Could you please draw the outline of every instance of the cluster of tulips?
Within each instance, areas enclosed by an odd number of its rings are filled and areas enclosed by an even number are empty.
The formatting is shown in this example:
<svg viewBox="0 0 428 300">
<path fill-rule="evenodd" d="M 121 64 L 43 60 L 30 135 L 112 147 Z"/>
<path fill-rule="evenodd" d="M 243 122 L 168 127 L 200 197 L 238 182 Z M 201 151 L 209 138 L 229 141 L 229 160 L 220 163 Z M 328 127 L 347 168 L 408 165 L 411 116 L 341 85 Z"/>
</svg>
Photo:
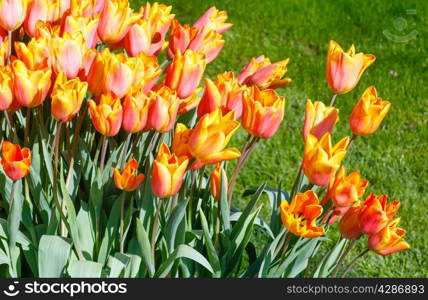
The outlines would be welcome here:
<svg viewBox="0 0 428 300">
<path fill-rule="evenodd" d="M 59 226 L 62 237 L 74 236 L 69 218 L 71 214 L 59 190 L 63 184 L 71 193 L 80 186 L 76 169 L 85 165 L 84 158 L 97 163 L 96 177 L 107 173 L 121 193 L 120 252 L 124 253 L 127 228 L 124 219 L 125 199 L 135 192 L 151 193 L 157 202 L 154 220 L 147 232 L 152 232 L 152 255 L 156 249 L 159 223 L 164 216 L 165 207 L 175 208 L 178 196 L 188 178 L 189 190 L 185 197 L 196 198 L 204 185 L 211 193 L 211 198 L 220 201 L 225 192 L 229 209 L 232 205 L 234 188 L 238 175 L 259 141 L 275 136 L 284 118 L 285 100 L 276 90 L 291 83 L 291 79 L 286 77 L 288 59 L 273 63 L 264 56 L 252 58 L 237 76 L 232 72 L 221 73 L 213 80 L 205 78 L 204 86 L 200 87 L 206 66 L 216 58 L 224 45 L 223 33 L 233 26 L 226 22 L 228 14 L 213 7 L 206 11 L 192 26 L 180 24 L 171 12 L 171 7 L 156 3 L 143 5 L 138 12 L 131 9 L 127 0 L 0 0 L 0 109 L 5 113 L 1 125 L 2 158 L 1 163 L 4 172 L 13 182 L 8 203 L 12 211 L 16 183 L 33 171 L 31 147 L 38 138 L 50 140 L 50 155 L 43 160 L 53 160 L 51 196 L 61 220 Z M 278 217 L 288 232 L 280 243 L 284 256 L 293 236 L 316 238 L 324 235 L 326 227 L 338 220 L 342 237 L 354 240 L 340 258 L 337 269 L 356 242 L 364 234 L 369 235 L 368 248 L 384 256 L 410 247 L 403 239 L 405 231 L 397 227 L 400 218 L 393 218 L 399 207 L 399 201 L 387 202 L 387 196 L 371 194 L 361 201 L 368 183 L 357 171 L 347 175 L 342 163 L 356 137 L 372 135 L 379 127 L 390 107 L 390 103 L 379 98 L 375 87 L 368 87 L 349 116 L 349 124 L 353 134 L 332 145 L 332 133 L 340 111 L 333 106 L 337 95 L 348 93 L 356 86 L 363 73 L 376 59 L 373 55 L 356 53 L 353 46 L 346 52 L 332 40 L 328 47 L 326 76 L 334 97 L 328 107 L 320 101 L 307 101 L 303 130 L 304 152 L 301 167 L 288 199 L 280 204 Z M 241 124 L 249 136 L 241 150 L 226 146 Z M 224 167 L 227 160 L 238 160 L 228 181 Z M 93 158 L 76 154 L 81 147 L 87 147 Z M 211 173 L 205 179 L 205 166 L 213 165 Z M 310 182 L 302 187 L 304 176 Z M 157 57 L 166 56 L 160 65 Z M 8 244 L 13 249 L 15 240 Z"/>
</svg>

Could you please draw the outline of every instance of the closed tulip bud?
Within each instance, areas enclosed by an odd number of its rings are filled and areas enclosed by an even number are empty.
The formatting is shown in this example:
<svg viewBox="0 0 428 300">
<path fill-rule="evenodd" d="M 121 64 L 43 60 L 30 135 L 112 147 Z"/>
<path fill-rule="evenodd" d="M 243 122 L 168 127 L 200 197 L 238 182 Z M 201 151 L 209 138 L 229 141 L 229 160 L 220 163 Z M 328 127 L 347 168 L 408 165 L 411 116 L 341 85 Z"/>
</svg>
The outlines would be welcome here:
<svg viewBox="0 0 428 300">
<path fill-rule="evenodd" d="M 179 104 L 179 100 L 177 97 L 175 92 L 166 86 L 162 86 L 156 91 L 150 91 L 148 95 L 150 103 L 149 110 L 148 127 L 155 130 L 159 132 L 166 132 L 170 131 L 173 127 L 175 123 L 177 115 Z"/>
<path fill-rule="evenodd" d="M 134 159 L 129 160 L 121 172 L 118 168 L 114 168 L 114 181 L 117 188 L 126 191 L 132 191 L 136 190 L 145 177 L 144 174 L 135 175 L 138 169 L 138 162 Z"/>
<path fill-rule="evenodd" d="M 177 157 L 177 155 L 171 152 L 166 144 L 162 143 L 160 146 L 157 156 L 153 164 L 151 185 L 153 193 L 158 197 L 163 198 L 169 197 L 174 195 L 178 192 L 181 187 L 183 181 L 183 177 L 186 170 L 189 161 L 186 156 Z"/>
<path fill-rule="evenodd" d="M 228 17 L 227 12 L 225 11 L 220 11 L 214 6 L 213 6 L 206 11 L 195 23 L 192 27 L 200 29 L 204 28 L 208 28 L 210 30 L 214 30 L 219 33 L 222 33 L 231 28 L 233 25 L 229 23 L 225 23 Z"/>
<path fill-rule="evenodd" d="M 344 238 L 351 239 L 355 239 L 359 238 L 362 234 L 362 232 L 360 228 L 359 223 L 360 204 L 356 202 L 356 204 L 348 209 L 341 219 L 339 223 L 339 229 L 341 234 Z"/>
<path fill-rule="evenodd" d="M 334 41 L 330 41 L 328 48 L 326 72 L 327 83 L 334 94 L 344 94 L 352 90 L 358 83 L 363 73 L 376 59 L 374 55 L 361 53 L 355 54 L 355 48 L 353 44 L 348 51 L 344 52 L 340 45 Z"/>
<path fill-rule="evenodd" d="M 192 160 L 192 156 L 190 152 L 188 144 L 191 132 L 191 129 L 187 128 L 187 126 L 181 123 L 177 123 L 177 124 L 174 131 L 174 136 L 173 136 L 171 149 L 173 153 L 174 153 L 179 157 L 183 156 L 187 157 L 190 161 Z"/>
<path fill-rule="evenodd" d="M 332 146 L 331 137 L 330 133 L 325 133 L 321 139 L 317 139 L 314 135 L 309 134 L 305 141 L 303 165 L 303 172 L 312 184 L 320 186 L 327 185 L 340 166 L 341 162 L 346 155 L 346 150 L 349 143 L 349 138 L 346 137 L 339 141 L 336 145 Z"/>
<path fill-rule="evenodd" d="M 24 27 L 25 31 L 28 36 L 33 37 L 35 33 L 36 23 L 39 21 L 46 22 L 49 15 L 50 4 L 49 1 L 43 0 L 33 0 L 29 5 L 27 17 L 24 22 Z"/>
<path fill-rule="evenodd" d="M 74 118 L 74 117 L 79 111 L 81 107 L 83 101 L 86 95 L 87 89 L 87 82 L 82 82 L 77 78 L 71 80 L 67 80 L 65 73 L 61 72 L 57 77 L 51 95 L 52 102 L 51 105 L 51 110 L 52 114 L 57 121 L 63 122 L 67 122 Z"/>
<path fill-rule="evenodd" d="M 26 67 L 31 70 L 38 70 L 50 67 L 49 66 L 49 43 L 47 39 L 43 37 L 37 38 L 32 38 L 28 44 L 21 42 L 15 42 L 15 51 L 18 58 L 25 63 Z"/>
<path fill-rule="evenodd" d="M 340 110 L 331 106 L 325 106 L 322 102 L 318 101 L 313 102 L 312 104 L 311 100 L 307 100 L 306 107 L 305 117 L 303 131 L 304 140 L 309 133 L 313 135 L 319 139 L 327 132 L 331 134 L 335 125 L 339 119 L 338 114 Z"/>
<path fill-rule="evenodd" d="M 0 27 L 7 31 L 13 31 L 19 28 L 23 23 L 26 16 L 28 4 L 30 0 L 0 0 Z"/>
<path fill-rule="evenodd" d="M 202 54 L 193 52 L 193 51 L 188 49 L 182 54 L 178 49 L 171 63 L 167 68 L 165 80 L 164 84 L 177 92 L 178 97 L 183 99 L 189 97 L 195 90 L 199 84 L 206 67 L 206 57 Z"/>
<path fill-rule="evenodd" d="M 121 103 L 119 98 L 111 94 L 103 94 L 100 98 L 98 105 L 93 100 L 89 100 L 89 108 L 93 125 L 98 132 L 105 136 L 115 136 L 119 131 L 121 126 L 123 114 Z"/>
<path fill-rule="evenodd" d="M 141 90 L 137 90 L 137 91 L 127 95 L 123 103 L 123 113 L 122 128 L 129 133 L 133 133 L 141 131 L 146 127 L 147 123 L 148 115 L 148 111 L 150 103 L 149 99 Z"/>
<path fill-rule="evenodd" d="M 322 214 L 323 209 L 319 202 L 317 195 L 311 190 L 301 193 L 299 193 L 292 199 L 290 203 L 287 201 L 283 201 L 280 206 L 280 212 L 282 223 L 288 230 L 290 232 L 298 236 L 309 238 L 315 238 L 324 235 L 325 231 L 322 226 L 317 226 L 316 223 L 317 218 Z"/>
<path fill-rule="evenodd" d="M 358 102 L 354 108 L 350 116 L 349 122 L 352 132 L 356 135 L 362 136 L 366 136 L 370 135 L 376 131 L 385 117 L 389 110 L 391 105 L 390 102 L 382 100 L 381 98 L 377 96 L 376 87 L 372 86 L 367 88 Z"/>
<path fill-rule="evenodd" d="M 205 79 L 205 87 L 204 94 L 198 106 L 197 114 L 199 118 L 219 107 L 222 109 L 223 115 L 233 110 L 235 111 L 235 115 L 238 120 L 241 117 L 243 108 L 243 97 L 246 87 L 241 86 L 236 79 L 233 72 L 225 72 L 225 73 L 217 75 L 217 80 L 214 82 L 209 79 Z"/>
<path fill-rule="evenodd" d="M 240 157 L 240 153 L 238 149 L 234 148 L 226 148 L 233 134 L 239 127 L 239 122 L 235 121 L 234 110 L 223 116 L 220 108 L 218 108 L 212 112 L 203 116 L 198 122 L 190 135 L 188 144 L 189 146 L 189 151 L 196 160 L 191 169 L 197 169 L 207 164 L 214 164 L 222 161 L 235 159 Z"/>
<path fill-rule="evenodd" d="M 9 108 L 14 98 L 13 95 L 13 75 L 11 70 L 9 66 L 0 66 L 0 111 L 3 111 Z"/>
<path fill-rule="evenodd" d="M 371 250 L 380 255 L 384 256 L 392 254 L 399 251 L 410 249 L 410 245 L 403 239 L 407 231 L 397 227 L 397 226 L 401 218 L 397 218 L 387 223 L 389 224 L 378 232 L 368 237 L 368 246 Z"/>
<path fill-rule="evenodd" d="M 2 143 L 2 155 L 1 164 L 5 173 L 11 180 L 15 181 L 20 179 L 24 177 L 29 173 L 31 164 L 31 153 L 30 149 L 26 148 L 22 148 L 18 145 L 13 144 L 7 140 Z"/>
<path fill-rule="evenodd" d="M 143 14 L 143 18 L 130 27 L 129 31 L 124 40 L 125 49 L 132 56 L 136 56 L 142 52 L 148 55 L 157 55 L 163 49 L 166 34 L 175 15 L 171 13 L 172 7 L 161 4 L 155 2 L 152 6 L 149 2 L 143 7 L 140 8 L 140 13 Z"/>
<path fill-rule="evenodd" d="M 98 25 L 99 21 L 99 18 L 82 17 L 72 16 L 68 16 L 65 18 L 64 31 L 69 33 L 71 35 L 81 34 L 84 37 L 85 41 L 86 48 L 90 49 L 95 47 L 99 39 L 97 32 Z"/>
<path fill-rule="evenodd" d="M 106 1 L 103 9 L 101 13 L 98 28 L 98 34 L 100 38 L 104 43 L 113 44 L 118 42 L 122 40 L 128 32 L 130 26 L 137 22 L 141 18 L 141 14 L 135 13 L 133 11 L 129 6 L 128 0 L 110 0 Z"/>
<path fill-rule="evenodd" d="M 125 54 L 121 53 L 120 54 L 116 54 L 110 53 L 108 62 L 105 66 L 104 72 L 105 76 L 105 83 L 104 92 L 112 92 L 121 98 L 129 91 L 134 81 L 135 75 L 134 65 L 131 65 L 135 62 L 128 59 Z"/>
<path fill-rule="evenodd" d="M 327 192 L 323 199 L 322 204 L 326 203 L 327 201 L 331 199 L 335 207 L 347 207 L 358 201 L 358 199 L 362 197 L 366 188 L 368 184 L 368 180 L 363 180 L 359 172 L 353 172 L 346 176 L 346 171 L 344 167 L 341 167 L 336 176 L 331 179 L 329 183 Z"/>
<path fill-rule="evenodd" d="M 243 69 L 239 75 L 238 80 L 240 84 L 252 85 L 256 85 L 261 89 L 275 89 L 289 84 L 292 80 L 289 78 L 283 78 L 283 77 L 287 71 L 287 66 L 289 59 L 282 60 L 276 63 L 271 63 L 270 59 L 263 56 L 260 56 L 256 58 L 252 58 L 248 64 Z"/>
<path fill-rule="evenodd" d="M 88 50 L 83 57 L 83 61 L 84 75 L 82 79 L 87 80 L 89 89 L 95 96 L 99 96 L 104 93 L 105 89 L 105 69 L 109 62 L 111 53 L 107 47 L 102 52 L 98 52 L 93 49 Z"/>
<path fill-rule="evenodd" d="M 376 196 L 375 194 L 370 194 L 365 200 L 362 204 L 361 210 L 359 216 L 360 227 L 363 233 L 368 234 L 373 234 L 378 232 L 387 225 L 397 212 L 400 206 L 400 203 L 397 199 L 387 204 L 387 195 Z"/>
<path fill-rule="evenodd" d="M 221 198 L 220 197 L 221 187 L 221 176 L 223 168 L 222 167 L 218 162 L 216 166 L 213 170 L 210 176 L 210 191 L 213 197 L 217 199 Z"/>
<path fill-rule="evenodd" d="M 14 60 L 12 64 L 12 70 L 14 77 L 14 94 L 16 99 L 22 106 L 29 107 L 34 107 L 40 105 L 45 99 L 48 93 L 51 83 L 51 70 L 48 68 L 40 70 L 29 70 L 21 60 Z"/>
<path fill-rule="evenodd" d="M 261 90 L 256 86 L 252 86 L 248 92 L 244 94 L 243 101 L 242 126 L 248 132 L 252 135 L 261 138 L 270 138 L 276 133 L 284 117 L 285 103 L 285 98 L 278 95 L 273 89 Z"/>
</svg>

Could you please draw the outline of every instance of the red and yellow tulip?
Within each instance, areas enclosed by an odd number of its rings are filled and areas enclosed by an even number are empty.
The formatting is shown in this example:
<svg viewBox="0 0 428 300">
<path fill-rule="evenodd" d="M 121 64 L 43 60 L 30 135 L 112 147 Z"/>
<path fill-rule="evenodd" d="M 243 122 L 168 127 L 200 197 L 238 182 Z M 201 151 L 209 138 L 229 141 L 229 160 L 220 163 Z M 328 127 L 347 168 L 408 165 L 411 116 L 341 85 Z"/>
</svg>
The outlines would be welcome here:
<svg viewBox="0 0 428 300">
<path fill-rule="evenodd" d="M 174 131 L 174 137 L 173 135 L 171 150 L 179 157 L 183 156 L 187 157 L 190 161 L 192 160 L 192 156 L 189 149 L 188 142 L 190 137 L 191 131 L 191 129 L 187 128 L 187 126 L 181 123 L 177 123 L 177 124 Z"/>
<path fill-rule="evenodd" d="M 115 136 L 119 131 L 121 126 L 123 114 L 121 103 L 119 98 L 112 94 L 102 94 L 98 103 L 98 105 L 94 100 L 89 100 L 89 108 L 92 122 L 96 130 L 103 135 L 108 136 Z"/>
<path fill-rule="evenodd" d="M 13 31 L 19 28 L 23 23 L 26 17 L 29 0 L 0 0 L 0 27 L 7 31 Z"/>
<path fill-rule="evenodd" d="M 132 159 L 127 162 L 121 173 L 119 169 L 117 168 L 114 169 L 114 181 L 117 188 L 126 191 L 132 191 L 136 190 L 145 177 L 143 174 L 136 175 L 138 168 L 138 163 L 136 159 Z"/>
<path fill-rule="evenodd" d="M 11 180 L 15 181 L 20 179 L 26 176 L 30 172 L 31 160 L 31 153 L 30 149 L 26 148 L 22 148 L 18 145 L 16 145 L 8 141 L 4 141 L 2 144 L 2 155 L 1 164 L 5 173 Z"/>
<path fill-rule="evenodd" d="M 18 58 L 23 61 L 28 69 L 33 70 L 38 70 L 48 68 L 50 63 L 49 60 L 49 44 L 48 39 L 44 37 L 37 38 L 33 38 L 26 44 L 22 42 L 15 42 L 15 51 Z"/>
<path fill-rule="evenodd" d="M 179 100 L 177 97 L 175 92 L 166 86 L 161 86 L 158 90 L 149 92 L 148 95 L 150 103 L 149 110 L 148 127 L 155 130 L 159 132 L 166 132 L 170 131 L 173 127 L 175 123 L 179 106 Z"/>
<path fill-rule="evenodd" d="M 339 229 L 343 237 L 349 239 L 355 239 L 359 238 L 362 234 L 362 232 L 359 225 L 359 216 L 361 207 L 359 202 L 358 202 L 348 209 L 341 219 L 339 223 Z"/>
<path fill-rule="evenodd" d="M 9 108 L 9 107 L 13 101 L 14 98 L 13 93 L 13 75 L 11 70 L 9 66 L 0 66 L 0 111 L 3 111 Z"/>
<path fill-rule="evenodd" d="M 220 197 L 221 187 L 221 176 L 223 168 L 222 167 L 220 163 L 217 163 L 216 167 L 212 170 L 212 172 L 210 176 L 210 191 L 213 197 L 217 199 L 221 198 Z"/>
<path fill-rule="evenodd" d="M 223 33 L 232 27 L 233 25 L 229 23 L 226 23 L 228 16 L 226 11 L 220 11 L 214 6 L 206 11 L 191 27 L 200 29 L 204 28 L 208 28 L 209 30 L 213 30 L 219 33 Z"/>
<path fill-rule="evenodd" d="M 122 128 L 129 133 L 133 133 L 141 131 L 146 128 L 148 116 L 149 107 L 150 103 L 149 99 L 140 89 L 127 95 L 123 103 L 123 113 Z"/>
<path fill-rule="evenodd" d="M 304 124 L 303 131 L 303 138 L 305 139 L 309 133 L 319 139 L 327 132 L 331 134 L 335 125 L 339 119 L 338 115 L 340 110 L 332 106 L 325 106 L 323 102 L 317 101 L 313 102 L 308 99 L 306 103 L 306 108 Z"/>
<path fill-rule="evenodd" d="M 388 223 L 385 227 L 378 232 L 371 235 L 368 239 L 368 247 L 376 253 L 383 256 L 389 255 L 394 253 L 398 251 L 406 250 L 410 248 L 410 246 L 404 239 L 406 231 L 402 229 L 397 227 L 397 226 L 401 218 L 396 218 Z"/>
</svg>

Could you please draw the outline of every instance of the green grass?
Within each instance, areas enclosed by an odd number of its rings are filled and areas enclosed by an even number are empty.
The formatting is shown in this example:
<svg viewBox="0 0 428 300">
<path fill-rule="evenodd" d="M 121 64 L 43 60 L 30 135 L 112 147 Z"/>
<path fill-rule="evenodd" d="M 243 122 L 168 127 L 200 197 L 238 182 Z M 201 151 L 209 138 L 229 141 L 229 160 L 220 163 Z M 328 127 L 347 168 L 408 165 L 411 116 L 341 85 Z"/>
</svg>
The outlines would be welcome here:
<svg viewBox="0 0 428 300">
<path fill-rule="evenodd" d="M 347 119 L 354 105 L 364 90 L 370 85 L 375 85 L 381 97 L 392 102 L 392 107 L 380 130 L 370 137 L 358 139 L 344 164 L 349 171 L 358 170 L 371 182 L 367 192 L 386 193 L 393 199 L 398 199 L 403 203 L 399 213 L 402 218 L 401 226 L 409 231 L 406 238 L 413 248 L 384 258 L 371 253 L 357 265 L 351 276 L 378 277 L 426 277 L 428 273 L 428 233 L 427 229 L 428 139 L 428 95 L 426 85 L 428 61 L 427 18 L 428 5 L 426 1 L 312 1 L 290 0 L 285 1 L 243 0 L 220 0 L 214 1 L 178 0 L 162 2 L 173 6 L 173 11 L 181 22 L 191 24 L 208 8 L 213 5 L 228 12 L 233 28 L 225 34 L 226 44 L 221 54 L 207 69 L 207 76 L 213 78 L 215 74 L 230 70 L 238 72 L 251 57 L 263 54 L 275 61 L 290 57 L 288 74 L 295 81 L 289 86 L 278 91 L 287 98 L 286 116 L 281 128 L 273 138 L 263 141 L 256 149 L 238 181 L 238 191 L 267 182 L 268 186 L 276 187 L 281 180 L 288 190 L 291 186 L 301 159 L 302 148 L 301 131 L 306 99 L 319 100 L 327 103 L 331 96 L 325 80 L 325 57 L 328 41 L 334 39 L 347 49 L 354 42 L 358 51 L 374 54 L 377 58 L 376 62 L 367 70 L 359 84 L 352 92 L 338 97 L 336 105 L 340 110 L 340 121 L 335 129 L 334 140 L 350 134 Z M 384 35 L 385 29 L 400 37 L 414 30 L 418 32 L 417 37 L 405 43 L 394 42 Z M 234 139 L 233 144 L 239 146 L 243 143 L 244 133 L 240 132 Z M 400 31 L 396 29 L 401 17 L 407 21 L 407 28 Z M 407 9 L 416 9 L 416 15 L 405 14 Z M 135 6 L 143 1 L 133 1 Z M 365 242 L 360 243 L 361 250 Z"/>
</svg>

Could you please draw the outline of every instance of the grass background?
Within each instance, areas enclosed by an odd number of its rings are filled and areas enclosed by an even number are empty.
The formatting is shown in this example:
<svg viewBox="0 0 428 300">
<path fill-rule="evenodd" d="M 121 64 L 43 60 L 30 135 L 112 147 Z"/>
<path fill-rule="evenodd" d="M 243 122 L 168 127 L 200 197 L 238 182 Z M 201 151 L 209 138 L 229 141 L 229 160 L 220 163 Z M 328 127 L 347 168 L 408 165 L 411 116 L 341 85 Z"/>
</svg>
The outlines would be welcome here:
<svg viewBox="0 0 428 300">
<path fill-rule="evenodd" d="M 325 56 L 329 39 L 337 40 L 346 50 L 353 42 L 358 52 L 372 53 L 377 57 L 376 62 L 366 71 L 359 84 L 352 92 L 338 97 L 336 105 L 340 110 L 341 121 L 337 124 L 334 136 L 335 141 L 350 133 L 348 125 L 348 116 L 359 97 L 368 86 L 375 85 L 381 97 L 392 102 L 392 107 L 380 130 L 370 137 L 358 139 L 345 162 L 348 171 L 359 170 L 370 183 L 368 192 L 389 194 L 390 199 L 399 199 L 402 204 L 399 214 L 402 218 L 400 226 L 408 230 L 406 239 L 413 246 L 411 250 L 384 257 L 369 253 L 354 269 L 350 276 L 377 277 L 428 277 L 427 189 L 428 179 L 428 109 L 427 77 L 428 59 L 428 23 L 428 1 L 382 1 L 360 0 L 356 1 L 248 0 L 219 0 L 213 1 L 165 0 L 161 3 L 173 5 L 173 11 L 180 22 L 192 24 L 207 9 L 213 5 L 229 13 L 229 21 L 235 26 L 225 34 L 226 44 L 220 56 L 208 67 L 206 76 L 213 78 L 218 73 L 229 71 L 239 72 L 251 57 L 263 54 L 273 61 L 290 58 L 288 75 L 295 81 L 288 87 L 277 90 L 287 98 L 286 116 L 281 128 L 273 138 L 263 141 L 256 149 L 238 180 L 237 191 L 243 191 L 244 187 L 252 187 L 266 181 L 270 187 L 277 187 L 279 179 L 290 189 L 300 162 L 302 150 L 301 130 L 306 99 L 320 100 L 328 104 L 331 94 L 325 81 Z M 242 130 L 233 140 L 232 144 L 240 147 L 245 135 Z M 407 41 L 401 43 L 387 37 L 388 33 Z M 359 249 L 353 251 L 354 255 L 366 245 L 364 241 L 359 243 Z M 133 1 L 134 9 L 145 2 Z M 416 33 L 415 38 L 409 39 L 411 32 Z"/>
</svg>

